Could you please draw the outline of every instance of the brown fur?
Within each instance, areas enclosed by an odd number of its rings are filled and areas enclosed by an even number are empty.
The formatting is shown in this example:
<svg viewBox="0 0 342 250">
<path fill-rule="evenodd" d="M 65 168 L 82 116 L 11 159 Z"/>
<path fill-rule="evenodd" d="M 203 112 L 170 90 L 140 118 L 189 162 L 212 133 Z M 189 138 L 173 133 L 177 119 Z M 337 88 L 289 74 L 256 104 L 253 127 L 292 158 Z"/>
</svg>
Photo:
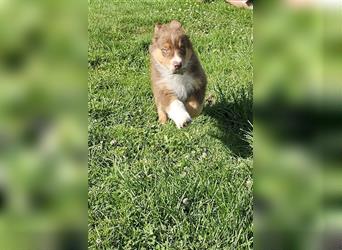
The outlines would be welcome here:
<svg viewBox="0 0 342 250">
<path fill-rule="evenodd" d="M 204 71 L 194 51 L 189 38 L 186 34 L 178 21 L 172 21 L 171 23 L 162 25 L 158 24 L 155 26 L 155 30 L 151 45 L 150 46 L 151 68 L 151 76 L 152 88 L 157 109 L 160 123 L 166 123 L 168 118 L 168 110 L 171 103 L 177 99 L 183 102 L 189 115 L 193 118 L 199 115 L 203 109 L 203 105 L 207 81 Z M 165 71 L 174 70 L 173 74 L 187 74 L 192 80 L 191 88 L 190 86 L 182 96 L 177 95 L 178 92 L 172 89 L 172 83 L 168 77 L 165 77 L 162 72 L 165 67 Z M 181 58 L 182 65 L 186 65 L 178 71 L 172 67 L 172 61 L 175 57 L 173 56 L 179 56 L 176 58 Z M 163 66 L 163 70 L 159 69 Z"/>
</svg>

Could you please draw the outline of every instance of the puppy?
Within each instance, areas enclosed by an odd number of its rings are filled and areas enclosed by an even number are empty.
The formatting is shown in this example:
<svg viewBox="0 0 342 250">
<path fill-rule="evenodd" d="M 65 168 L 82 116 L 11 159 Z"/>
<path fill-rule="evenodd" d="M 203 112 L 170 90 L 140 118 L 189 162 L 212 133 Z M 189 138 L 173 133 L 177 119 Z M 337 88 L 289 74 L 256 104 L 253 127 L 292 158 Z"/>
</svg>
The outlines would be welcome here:
<svg viewBox="0 0 342 250">
<path fill-rule="evenodd" d="M 168 118 L 174 121 L 178 128 L 184 127 L 190 123 L 194 117 L 198 116 L 202 112 L 207 80 L 205 73 L 196 55 L 189 38 L 178 21 L 174 20 L 167 24 L 156 24 L 154 34 L 150 47 L 151 77 L 152 88 L 159 118 L 159 122 L 163 124 L 167 122 Z"/>
</svg>

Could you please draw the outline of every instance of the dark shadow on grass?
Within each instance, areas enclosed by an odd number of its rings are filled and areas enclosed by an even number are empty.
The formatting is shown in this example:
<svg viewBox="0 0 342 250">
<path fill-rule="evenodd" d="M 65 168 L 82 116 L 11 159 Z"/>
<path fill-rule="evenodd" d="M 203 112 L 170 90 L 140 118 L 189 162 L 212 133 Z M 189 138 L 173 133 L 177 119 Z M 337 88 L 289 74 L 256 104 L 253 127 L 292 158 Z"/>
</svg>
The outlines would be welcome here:
<svg viewBox="0 0 342 250">
<path fill-rule="evenodd" d="M 253 124 L 252 126 L 253 118 L 253 112 L 252 89 L 242 89 L 236 93 L 232 93 L 230 97 L 225 96 L 219 89 L 219 96 L 214 104 L 211 103 L 210 96 L 206 101 L 206 105 L 204 109 L 204 114 L 209 116 L 215 119 L 220 132 L 219 134 L 212 134 L 211 136 L 219 139 L 231 150 L 234 155 L 245 158 L 252 156 L 252 134 Z"/>
</svg>

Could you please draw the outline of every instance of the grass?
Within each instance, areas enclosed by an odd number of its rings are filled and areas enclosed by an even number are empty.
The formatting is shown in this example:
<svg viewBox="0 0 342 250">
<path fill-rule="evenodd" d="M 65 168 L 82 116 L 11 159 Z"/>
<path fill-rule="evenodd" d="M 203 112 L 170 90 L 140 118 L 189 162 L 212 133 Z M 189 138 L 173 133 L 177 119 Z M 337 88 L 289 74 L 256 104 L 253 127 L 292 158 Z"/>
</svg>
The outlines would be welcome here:
<svg viewBox="0 0 342 250">
<path fill-rule="evenodd" d="M 233 8 L 222 1 L 186 1 L 182 0 L 138 1 L 111 1 L 89 0 L 88 102 L 89 110 L 89 171 L 89 236 L 88 243 L 90 249 L 251 249 L 253 240 L 252 227 L 252 151 L 251 145 L 252 99 L 252 13 L 247 10 Z M 204 113 L 187 128 L 179 130 L 170 122 L 164 126 L 157 123 L 157 116 L 150 87 L 148 48 L 155 22 L 168 22 L 173 19 L 181 21 L 191 38 L 208 76 L 207 102 Z"/>
</svg>

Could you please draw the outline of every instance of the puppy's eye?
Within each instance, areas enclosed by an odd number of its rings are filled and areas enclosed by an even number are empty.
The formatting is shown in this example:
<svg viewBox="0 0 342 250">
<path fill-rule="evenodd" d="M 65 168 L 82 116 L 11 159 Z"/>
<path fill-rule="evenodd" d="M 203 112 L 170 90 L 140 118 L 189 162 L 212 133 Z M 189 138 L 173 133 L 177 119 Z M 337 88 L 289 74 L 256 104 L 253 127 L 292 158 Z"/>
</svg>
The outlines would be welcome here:
<svg viewBox="0 0 342 250">
<path fill-rule="evenodd" d="M 167 48 L 163 48 L 161 49 L 163 56 L 167 56 L 169 53 L 169 49 Z"/>
<path fill-rule="evenodd" d="M 180 46 L 179 52 L 180 50 L 180 54 L 184 55 L 186 52 L 186 50 L 184 46 L 182 46 L 181 48 Z"/>
</svg>

